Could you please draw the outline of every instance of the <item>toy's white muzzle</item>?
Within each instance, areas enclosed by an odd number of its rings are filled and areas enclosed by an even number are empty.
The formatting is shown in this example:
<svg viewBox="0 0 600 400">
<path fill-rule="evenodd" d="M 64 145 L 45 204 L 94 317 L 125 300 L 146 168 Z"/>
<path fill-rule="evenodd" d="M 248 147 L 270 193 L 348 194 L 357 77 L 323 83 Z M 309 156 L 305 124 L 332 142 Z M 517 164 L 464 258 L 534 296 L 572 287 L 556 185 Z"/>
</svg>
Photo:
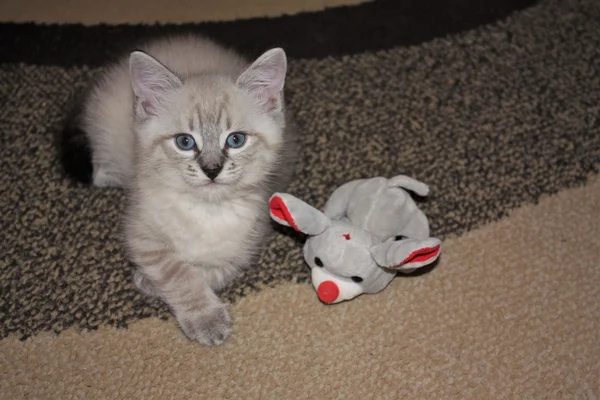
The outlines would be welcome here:
<svg viewBox="0 0 600 400">
<path fill-rule="evenodd" d="M 344 278 L 338 277 L 330 273 L 323 268 L 317 267 L 313 267 L 311 273 L 312 283 L 320 300 L 327 304 L 332 304 L 351 299 L 363 293 L 362 287 L 356 283 Z"/>
</svg>

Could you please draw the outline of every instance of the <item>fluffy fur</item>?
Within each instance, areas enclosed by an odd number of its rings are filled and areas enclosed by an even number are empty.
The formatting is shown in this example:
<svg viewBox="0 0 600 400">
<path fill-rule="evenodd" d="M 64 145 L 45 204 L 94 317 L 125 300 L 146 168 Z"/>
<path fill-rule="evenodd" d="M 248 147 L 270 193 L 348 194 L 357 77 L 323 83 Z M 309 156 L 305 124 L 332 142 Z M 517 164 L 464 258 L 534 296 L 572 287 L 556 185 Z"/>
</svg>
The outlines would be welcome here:
<svg viewBox="0 0 600 400">
<path fill-rule="evenodd" d="M 125 221 L 126 242 L 132 259 L 139 266 L 134 281 L 145 294 L 160 297 L 169 304 L 183 331 L 189 338 L 209 345 L 222 343 L 232 331 L 232 322 L 226 307 L 214 292 L 234 280 L 242 268 L 251 264 L 269 229 L 267 202 L 270 195 L 286 186 L 292 174 L 296 144 L 294 131 L 285 112 L 283 90 L 286 71 L 286 57 L 282 49 L 269 50 L 251 64 L 236 54 L 206 39 L 191 36 L 164 39 L 150 43 L 108 69 L 90 91 L 79 120 L 79 126 L 89 139 L 93 167 L 92 179 L 95 186 L 124 186 L 128 193 L 128 206 Z M 236 132 L 242 133 L 245 140 L 241 147 L 228 146 L 228 136 Z M 182 149 L 176 140 L 181 133 L 186 135 L 185 143 L 196 142 L 193 149 Z"/>
</svg>

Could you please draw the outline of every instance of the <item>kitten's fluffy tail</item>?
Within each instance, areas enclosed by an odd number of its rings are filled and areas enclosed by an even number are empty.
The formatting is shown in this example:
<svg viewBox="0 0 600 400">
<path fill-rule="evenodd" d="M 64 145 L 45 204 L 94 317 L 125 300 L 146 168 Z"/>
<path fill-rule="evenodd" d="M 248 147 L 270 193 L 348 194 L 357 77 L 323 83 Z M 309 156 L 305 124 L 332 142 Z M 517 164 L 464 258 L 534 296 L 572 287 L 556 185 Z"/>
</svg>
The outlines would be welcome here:
<svg viewBox="0 0 600 400">
<path fill-rule="evenodd" d="M 60 137 L 60 153 L 62 166 L 67 176 L 83 184 L 91 184 L 93 171 L 92 160 L 92 154 L 89 139 L 81 127 L 80 120 L 81 111 L 79 107 L 75 107 L 68 118 Z"/>
</svg>

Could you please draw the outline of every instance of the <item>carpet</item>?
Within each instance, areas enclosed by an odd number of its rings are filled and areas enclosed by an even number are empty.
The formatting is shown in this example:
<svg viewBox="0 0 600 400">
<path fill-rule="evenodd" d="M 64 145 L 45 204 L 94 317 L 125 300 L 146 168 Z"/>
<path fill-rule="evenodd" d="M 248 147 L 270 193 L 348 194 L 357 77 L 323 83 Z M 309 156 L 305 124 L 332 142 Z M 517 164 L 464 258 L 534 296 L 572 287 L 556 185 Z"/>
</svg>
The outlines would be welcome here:
<svg viewBox="0 0 600 400">
<path fill-rule="evenodd" d="M 598 283 L 600 219 L 600 70 L 600 5 L 593 0 L 492 1 L 454 0 L 449 2 L 421 1 L 377 1 L 289 15 L 215 22 L 149 25 L 0 23 L 0 165 L 0 255 L 0 397 L 11 398 L 438 398 L 493 398 L 596 399 L 600 394 L 600 314 Z M 272 46 L 284 46 L 290 58 L 285 95 L 302 131 L 299 172 L 288 191 L 320 208 L 334 188 L 351 179 L 406 173 L 430 184 L 432 195 L 418 202 L 431 221 L 432 234 L 444 240 L 441 261 L 425 275 L 399 277 L 383 292 L 331 307 L 320 304 L 310 285 L 298 238 L 278 232 L 263 250 L 258 264 L 220 295 L 232 304 L 236 332 L 224 346 L 207 349 L 184 339 L 164 305 L 138 294 L 131 281 L 133 267 L 124 256 L 121 240 L 122 190 L 81 187 L 66 178 L 59 164 L 56 137 L 76 96 L 109 59 L 128 49 L 134 41 L 170 32 L 201 32 L 252 57 Z"/>
</svg>

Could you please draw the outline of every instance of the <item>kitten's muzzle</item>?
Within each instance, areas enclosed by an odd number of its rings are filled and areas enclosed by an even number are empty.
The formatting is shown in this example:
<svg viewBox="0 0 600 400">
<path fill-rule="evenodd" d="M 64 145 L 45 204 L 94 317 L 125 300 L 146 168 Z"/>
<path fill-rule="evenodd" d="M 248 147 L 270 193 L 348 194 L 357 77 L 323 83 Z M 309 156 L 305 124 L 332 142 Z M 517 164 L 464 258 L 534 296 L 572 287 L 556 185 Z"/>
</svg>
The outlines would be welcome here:
<svg viewBox="0 0 600 400">
<path fill-rule="evenodd" d="M 220 164 L 216 164 L 218 165 L 206 166 L 201 166 L 202 170 L 209 179 L 214 180 L 219 174 L 222 170 L 224 165 Z"/>
</svg>

